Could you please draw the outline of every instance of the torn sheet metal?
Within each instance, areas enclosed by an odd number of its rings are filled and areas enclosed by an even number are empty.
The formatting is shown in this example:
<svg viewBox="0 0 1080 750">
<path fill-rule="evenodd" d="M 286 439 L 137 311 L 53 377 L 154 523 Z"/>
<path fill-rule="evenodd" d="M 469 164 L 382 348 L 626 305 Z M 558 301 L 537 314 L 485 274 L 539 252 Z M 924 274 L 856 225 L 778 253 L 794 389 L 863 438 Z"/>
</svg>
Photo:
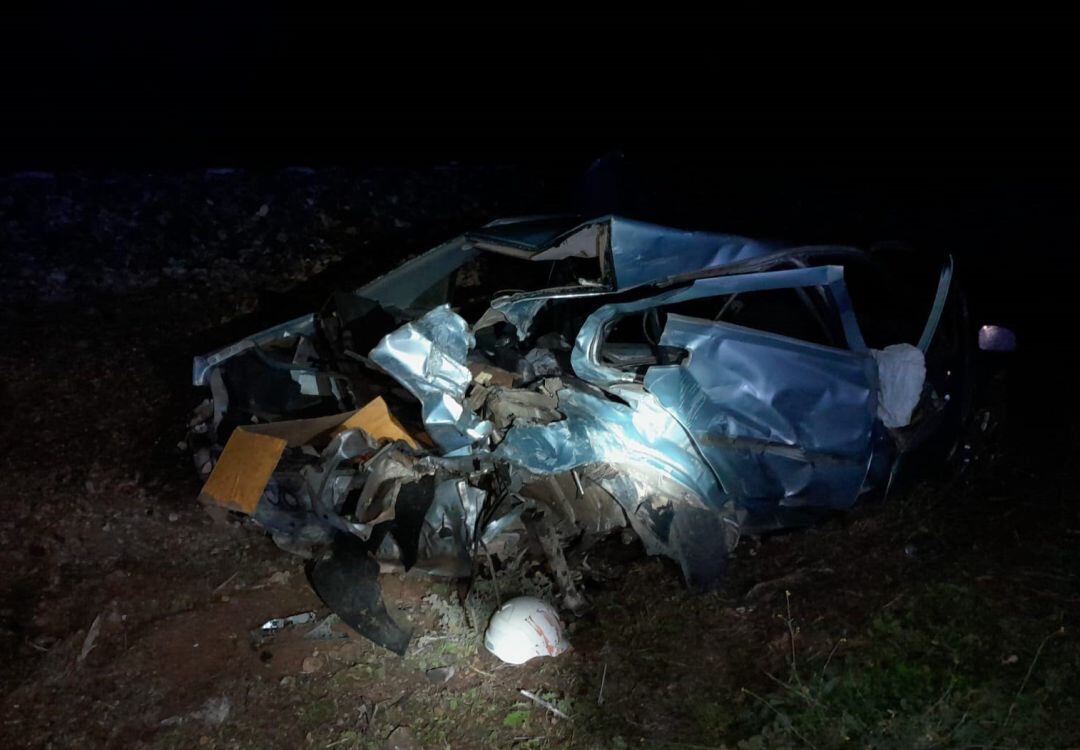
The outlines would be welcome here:
<svg viewBox="0 0 1080 750">
<path fill-rule="evenodd" d="M 650 554 L 663 554 L 680 563 L 687 581 L 696 588 L 706 588 L 718 581 L 726 560 L 725 536 L 703 534 L 692 538 L 685 530 L 695 526 L 693 522 L 682 523 L 690 517 L 707 516 L 716 522 L 699 528 L 726 529 L 734 520 L 734 511 L 716 477 L 683 428 L 650 394 L 630 386 L 619 390 L 630 405 L 612 401 L 568 388 L 559 391 L 559 409 L 567 416 L 564 420 L 544 425 L 523 425 L 510 430 L 494 452 L 496 458 L 535 475 L 554 475 L 578 469 L 606 490 L 622 507 Z"/>
<path fill-rule="evenodd" d="M 472 552 L 477 542 L 475 535 L 480 512 L 486 497 L 486 492 L 470 485 L 463 479 L 448 479 L 436 484 L 432 501 L 424 517 L 425 527 L 421 533 L 419 557 L 426 560 L 456 561 L 463 570 L 471 569 Z"/>
<path fill-rule="evenodd" d="M 493 300 L 490 307 L 472 328 L 477 331 L 499 323 L 508 323 L 515 327 L 517 339 L 523 342 L 533 331 L 533 325 L 537 316 L 552 301 L 574 299 L 601 298 L 611 293 L 609 289 L 582 288 L 573 290 L 551 290 L 503 296 Z"/>
<path fill-rule="evenodd" d="M 486 438 L 491 432 L 492 426 L 464 408 L 462 404 L 472 376 L 465 363 L 466 355 L 476 343 L 466 322 L 446 305 L 440 305 L 419 319 L 387 335 L 370 353 L 370 359 L 395 378 L 420 400 L 425 425 L 433 440 L 446 450 L 450 451 L 466 447 Z"/>
<path fill-rule="evenodd" d="M 626 527 L 626 516 L 609 493 L 580 468 L 562 474 L 548 475 L 531 482 L 521 488 L 519 495 L 541 505 L 562 534 L 571 536 L 581 531 L 593 534 L 602 535 L 614 529 Z M 485 528 L 485 536 L 489 533 Z"/>
<path fill-rule="evenodd" d="M 722 504 L 723 492 L 711 470 L 700 457 L 685 431 L 656 401 L 651 394 L 626 390 L 622 394 L 631 406 L 570 388 L 558 391 L 558 407 L 565 419 L 544 425 L 530 424 L 520 425 L 509 431 L 491 456 L 536 475 L 559 474 L 594 463 L 632 466 L 641 465 L 669 475 L 706 504 Z"/>
<path fill-rule="evenodd" d="M 635 380 L 636 374 L 600 363 L 598 351 L 610 322 L 623 315 L 692 299 L 750 291 L 815 286 L 825 287 L 834 299 L 850 350 L 846 351 L 724 323 L 670 314 L 658 344 L 688 351 L 688 360 L 678 365 L 655 365 L 644 376 L 644 388 L 692 435 L 695 445 L 715 472 L 725 492 L 758 516 L 768 516 L 776 506 L 846 507 L 855 501 L 864 481 L 872 447 L 870 438 L 876 406 L 877 372 L 855 323 L 839 268 L 823 267 L 703 279 L 691 285 L 632 302 L 602 306 L 584 322 L 571 357 L 576 375 L 605 388 Z"/>
<path fill-rule="evenodd" d="M 306 446 L 316 442 L 328 443 L 343 432 L 361 430 L 367 437 L 377 441 L 401 441 L 414 450 L 420 445 L 391 414 L 383 398 L 376 398 L 359 410 L 323 417 L 238 427 L 231 435 L 200 493 L 200 500 L 204 503 L 248 514 L 254 513 L 286 449 Z M 365 442 L 365 449 L 371 446 Z"/>
<path fill-rule="evenodd" d="M 609 289 L 624 289 L 669 278 L 678 274 L 732 264 L 763 256 L 782 248 L 780 244 L 764 242 L 734 235 L 677 229 L 614 216 L 607 216 L 585 222 L 557 234 L 546 225 L 543 230 L 516 236 L 508 226 L 470 233 L 469 237 L 492 246 L 502 245 L 522 250 L 533 263 L 570 258 L 595 258 Z"/>
<path fill-rule="evenodd" d="M 618 288 L 623 289 L 661 280 L 683 273 L 728 265 L 764 255 L 779 249 L 780 245 L 766 243 L 734 235 L 682 230 L 616 217 L 607 217 L 610 227 L 610 251 Z"/>
<path fill-rule="evenodd" d="M 504 432 L 516 424 L 538 423 L 543 424 L 562 419 L 563 415 L 558 409 L 558 399 L 555 394 L 561 385 L 561 381 L 551 378 L 538 390 L 501 388 L 492 390 L 484 399 L 493 423 L 497 429 Z"/>
<path fill-rule="evenodd" d="M 216 367 L 231 358 L 254 348 L 284 339 L 314 336 L 315 328 L 315 315 L 309 314 L 272 327 L 207 355 L 195 357 L 193 363 L 192 381 L 195 386 L 206 385 L 208 373 Z"/>
<path fill-rule="evenodd" d="M 501 248 L 510 248 L 521 251 L 529 257 L 544 250 L 562 245 L 568 236 L 576 236 L 580 221 L 578 217 L 570 215 L 546 215 L 497 219 L 479 229 L 467 232 L 465 236 L 470 242 L 479 247 L 487 246 Z"/>
<path fill-rule="evenodd" d="M 587 476 L 617 499 L 626 512 L 629 522 L 649 554 L 664 556 L 678 563 L 689 588 L 699 591 L 714 589 L 721 581 L 728 563 L 728 558 L 738 542 L 745 515 L 734 501 L 728 500 L 717 507 L 715 503 L 705 503 L 667 475 L 646 469 L 614 465 L 597 465 L 586 469 Z"/>
</svg>

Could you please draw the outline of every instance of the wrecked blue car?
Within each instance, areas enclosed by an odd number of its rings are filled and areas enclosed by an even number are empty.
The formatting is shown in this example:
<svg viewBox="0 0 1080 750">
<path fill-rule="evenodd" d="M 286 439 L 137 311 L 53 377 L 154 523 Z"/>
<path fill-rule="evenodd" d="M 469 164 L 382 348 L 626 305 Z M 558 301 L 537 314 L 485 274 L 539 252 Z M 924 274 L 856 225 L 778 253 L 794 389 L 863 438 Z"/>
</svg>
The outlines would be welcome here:
<svg viewBox="0 0 1080 750">
<path fill-rule="evenodd" d="M 722 234 L 679 230 L 616 217 L 502 219 L 439 246 L 352 292 L 336 294 L 322 311 L 269 329 L 194 361 L 194 385 L 209 387 L 197 463 L 209 475 L 234 430 L 271 434 L 282 425 L 341 419 L 378 399 L 411 441 L 376 435 L 359 425 L 337 433 L 285 437 L 281 456 L 250 515 L 283 546 L 309 556 L 347 536 L 373 559 L 458 576 L 469 576 L 478 553 L 505 560 L 529 537 L 547 554 L 568 610 L 587 606 L 564 557 L 568 547 L 623 527 L 633 530 L 649 552 L 676 560 L 689 587 L 714 588 L 740 535 L 805 525 L 867 497 L 884 495 L 911 455 L 950 450 L 949 427 L 964 417 L 966 320 L 949 256 L 928 257 L 903 246 L 795 246 Z M 237 510 L 211 493 L 203 500 Z"/>
</svg>

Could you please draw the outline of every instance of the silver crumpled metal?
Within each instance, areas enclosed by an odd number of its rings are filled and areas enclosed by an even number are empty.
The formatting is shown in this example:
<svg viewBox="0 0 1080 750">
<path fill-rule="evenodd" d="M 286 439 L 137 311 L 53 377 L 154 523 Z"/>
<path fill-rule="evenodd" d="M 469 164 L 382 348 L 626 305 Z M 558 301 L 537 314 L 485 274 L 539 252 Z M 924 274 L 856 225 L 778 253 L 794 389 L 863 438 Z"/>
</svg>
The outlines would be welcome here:
<svg viewBox="0 0 1080 750">
<path fill-rule="evenodd" d="M 756 290 L 818 286 L 826 288 L 835 302 L 849 350 L 825 347 L 739 326 L 670 314 L 659 344 L 686 349 L 690 355 L 686 364 L 650 367 L 642 383 L 664 411 L 685 428 L 723 486 L 723 494 L 731 497 L 762 526 L 783 525 L 782 517 L 805 507 L 845 508 L 855 502 L 864 481 L 871 456 L 877 387 L 876 367 L 854 320 L 840 268 L 826 266 L 698 280 L 692 285 L 633 302 L 601 306 L 581 327 L 571 359 L 576 375 L 606 390 L 633 380 L 633 375 L 600 363 L 597 352 L 605 326 L 620 315 L 697 298 Z"/>
<path fill-rule="evenodd" d="M 392 376 L 421 402 L 423 421 L 432 439 L 447 451 L 454 451 L 474 444 L 491 434 L 492 424 L 481 419 L 461 404 L 473 376 L 465 364 L 466 355 L 476 342 L 465 321 L 444 304 L 435 308 L 422 317 L 386 335 L 370 353 L 370 359 Z"/>
</svg>

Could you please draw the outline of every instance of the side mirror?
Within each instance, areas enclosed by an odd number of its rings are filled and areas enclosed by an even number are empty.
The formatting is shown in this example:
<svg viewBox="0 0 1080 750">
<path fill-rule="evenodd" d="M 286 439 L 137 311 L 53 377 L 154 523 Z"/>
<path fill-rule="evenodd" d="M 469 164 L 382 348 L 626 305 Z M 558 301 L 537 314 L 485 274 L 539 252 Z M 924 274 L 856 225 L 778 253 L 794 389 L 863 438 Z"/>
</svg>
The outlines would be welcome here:
<svg viewBox="0 0 1080 750">
<path fill-rule="evenodd" d="M 1017 345 L 1016 335 L 1012 330 L 1006 327 L 995 325 L 982 325 L 978 332 L 978 346 L 981 351 L 996 352 L 1014 352 Z"/>
</svg>

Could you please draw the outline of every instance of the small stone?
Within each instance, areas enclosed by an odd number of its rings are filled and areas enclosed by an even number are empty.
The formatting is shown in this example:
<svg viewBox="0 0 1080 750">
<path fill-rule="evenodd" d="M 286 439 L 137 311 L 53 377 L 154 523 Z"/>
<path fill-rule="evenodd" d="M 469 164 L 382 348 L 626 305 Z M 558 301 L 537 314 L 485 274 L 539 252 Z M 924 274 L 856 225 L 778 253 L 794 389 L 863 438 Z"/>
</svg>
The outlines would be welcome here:
<svg viewBox="0 0 1080 750">
<path fill-rule="evenodd" d="M 268 204 L 264 204 L 257 210 L 257 215 L 260 217 L 266 217 L 270 210 Z"/>
<path fill-rule="evenodd" d="M 200 720 L 211 726 L 220 726 L 227 720 L 231 712 L 231 700 L 227 697 L 214 697 L 207 700 L 201 709 L 191 714 L 191 718 Z"/>
<path fill-rule="evenodd" d="M 315 654 L 304 659 L 302 663 L 302 672 L 306 674 L 311 674 L 322 670 L 325 666 L 325 660 L 322 656 Z"/>
<path fill-rule="evenodd" d="M 382 746 L 382 750 L 418 750 L 419 746 L 410 731 L 405 726 L 399 726 L 387 737 Z"/>
<path fill-rule="evenodd" d="M 456 668 L 453 664 L 449 666 L 439 667 L 426 670 L 425 674 L 428 679 L 432 682 L 439 684 L 448 682 L 456 673 Z"/>
<path fill-rule="evenodd" d="M 279 683 L 281 687 L 289 688 L 293 686 L 295 682 L 295 678 L 291 676 L 283 676 Z"/>
<path fill-rule="evenodd" d="M 179 514 L 173 512 L 168 515 L 168 518 L 169 522 L 177 522 L 179 519 Z"/>
<path fill-rule="evenodd" d="M 364 645 L 354 641 L 350 641 L 339 648 L 334 654 L 335 658 L 346 664 L 353 665 L 361 662 L 366 654 L 366 649 Z"/>
</svg>

